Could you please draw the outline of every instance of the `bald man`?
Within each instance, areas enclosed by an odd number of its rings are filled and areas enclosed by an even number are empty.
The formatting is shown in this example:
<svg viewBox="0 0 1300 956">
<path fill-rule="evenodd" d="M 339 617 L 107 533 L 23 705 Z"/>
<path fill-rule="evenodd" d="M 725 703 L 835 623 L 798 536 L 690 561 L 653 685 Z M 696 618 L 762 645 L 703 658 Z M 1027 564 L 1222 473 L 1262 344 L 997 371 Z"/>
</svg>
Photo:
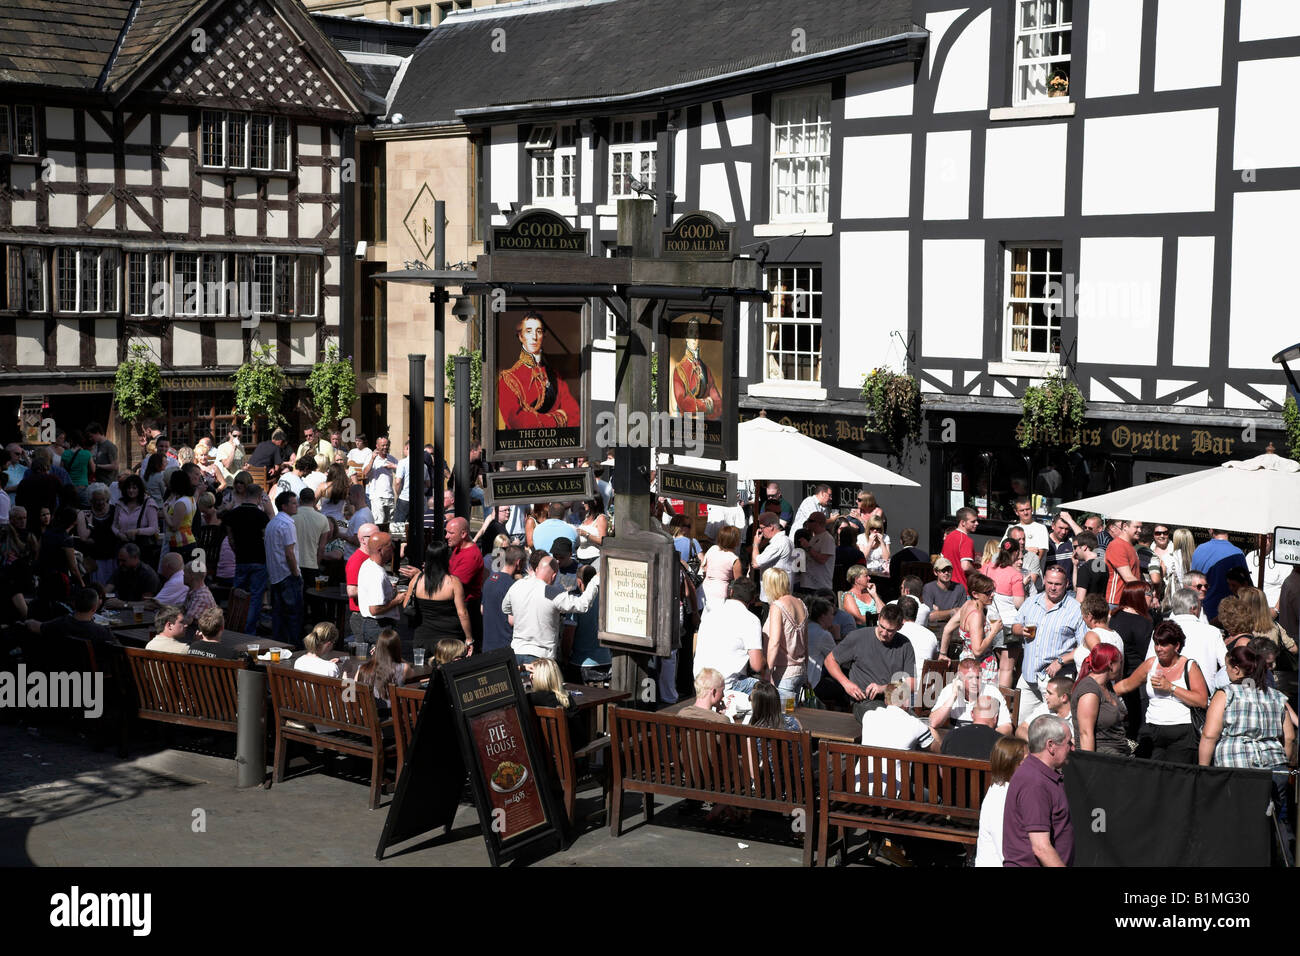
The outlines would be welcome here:
<svg viewBox="0 0 1300 956">
<path fill-rule="evenodd" d="M 462 581 L 465 592 L 465 599 L 470 618 L 473 636 L 476 646 L 481 646 L 483 628 L 482 621 L 482 587 L 486 574 L 482 552 L 471 539 L 467 519 L 455 516 L 446 522 L 445 537 L 451 551 L 450 566 L 451 573 Z"/>
<path fill-rule="evenodd" d="M 396 628 L 399 622 L 399 607 L 403 598 L 388 577 L 388 565 L 393 561 L 394 547 L 391 536 L 387 532 L 377 531 L 370 536 L 368 544 L 369 559 L 362 563 L 358 576 L 357 599 L 362 619 L 362 639 L 369 643 L 375 643 L 381 630 L 389 627 Z"/>
<path fill-rule="evenodd" d="M 174 605 L 184 607 L 189 595 L 189 589 L 184 580 L 184 561 L 181 554 L 173 551 L 163 556 L 159 568 L 159 578 L 164 582 L 156 598 L 160 605 Z"/>
<path fill-rule="evenodd" d="M 350 630 L 354 639 L 361 639 L 363 631 L 362 617 L 357 600 L 359 575 L 363 564 L 369 559 L 369 540 L 380 529 L 373 523 L 364 523 L 356 530 L 359 547 L 348 559 L 345 566 L 345 581 L 351 613 L 350 622 Z"/>
</svg>

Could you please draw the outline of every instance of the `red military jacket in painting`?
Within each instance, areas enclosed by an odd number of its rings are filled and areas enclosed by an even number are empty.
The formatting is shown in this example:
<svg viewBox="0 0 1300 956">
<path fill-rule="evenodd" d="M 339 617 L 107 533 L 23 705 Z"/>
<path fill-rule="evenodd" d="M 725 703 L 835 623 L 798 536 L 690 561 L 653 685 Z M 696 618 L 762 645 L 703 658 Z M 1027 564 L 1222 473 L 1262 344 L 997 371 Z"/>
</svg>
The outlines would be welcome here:
<svg viewBox="0 0 1300 956">
<path fill-rule="evenodd" d="M 580 426 L 580 409 L 567 384 L 554 373 L 544 359 L 536 360 L 527 352 L 521 352 L 517 362 L 498 376 L 498 427 L 510 429 L 559 428 L 575 428 Z"/>
</svg>

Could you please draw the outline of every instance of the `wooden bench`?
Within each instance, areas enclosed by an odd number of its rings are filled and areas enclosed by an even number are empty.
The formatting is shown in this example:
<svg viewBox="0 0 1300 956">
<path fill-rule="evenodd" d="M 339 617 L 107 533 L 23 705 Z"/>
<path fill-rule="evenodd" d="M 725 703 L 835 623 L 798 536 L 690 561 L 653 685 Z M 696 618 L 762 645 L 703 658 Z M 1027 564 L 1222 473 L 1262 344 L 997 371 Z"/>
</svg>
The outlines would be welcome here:
<svg viewBox="0 0 1300 956">
<path fill-rule="evenodd" d="M 418 717 L 426 696 L 426 689 L 418 686 L 405 686 L 389 685 L 389 697 L 393 719 L 397 761 L 396 778 L 400 779 L 411 746 Z"/>
<path fill-rule="evenodd" d="M 369 758 L 372 762 L 369 809 L 379 807 L 386 756 L 395 750 L 395 743 L 385 743 L 383 733 L 392 721 L 379 722 L 376 698 L 367 686 L 293 670 L 291 666 L 274 665 L 267 668 L 272 700 L 276 733 L 273 781 L 282 782 L 286 767 L 288 743 L 295 741 L 350 755 Z M 340 733 L 319 732 L 317 726 L 333 728 Z"/>
<path fill-rule="evenodd" d="M 538 719 L 542 735 L 551 754 L 563 792 L 565 810 L 570 823 L 575 823 L 576 797 L 579 780 L 578 765 L 610 747 L 610 737 L 602 736 L 575 750 L 572 744 L 568 717 L 562 708 L 554 707 L 534 706 L 533 710 Z M 608 772 L 602 784 L 603 794 L 608 795 Z"/>
<path fill-rule="evenodd" d="M 657 794 L 752 809 L 804 814 L 804 865 L 812 865 L 814 817 L 816 808 L 813 780 L 811 735 L 805 731 L 767 730 L 613 707 L 611 711 L 612 768 L 610 823 L 613 836 L 621 835 L 621 806 L 624 792 L 643 793 L 646 823 L 653 821 L 653 795 Z"/>
<path fill-rule="evenodd" d="M 153 651 L 129 647 L 123 649 L 136 692 L 137 716 L 146 719 L 231 733 L 237 733 L 237 690 L 238 672 L 247 668 L 247 660 L 223 660 Z"/>
<path fill-rule="evenodd" d="M 980 804 L 993 779 L 989 762 L 911 751 L 903 751 L 823 741 L 820 746 L 820 789 L 817 849 L 821 866 L 828 864 L 828 830 L 837 828 L 840 857 L 846 855 L 845 829 L 884 832 L 966 844 L 968 856 L 977 842 Z"/>
</svg>

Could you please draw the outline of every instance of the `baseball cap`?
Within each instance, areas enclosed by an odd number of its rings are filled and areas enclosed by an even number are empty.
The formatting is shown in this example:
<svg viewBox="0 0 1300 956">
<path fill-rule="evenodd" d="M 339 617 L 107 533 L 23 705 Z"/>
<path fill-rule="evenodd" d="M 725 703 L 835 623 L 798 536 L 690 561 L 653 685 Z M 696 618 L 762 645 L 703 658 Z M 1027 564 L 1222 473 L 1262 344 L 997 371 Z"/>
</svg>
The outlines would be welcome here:
<svg viewBox="0 0 1300 956">
<path fill-rule="evenodd" d="M 934 559 L 932 566 L 936 572 L 942 570 L 952 568 L 953 566 L 951 561 L 942 555 Z"/>
</svg>

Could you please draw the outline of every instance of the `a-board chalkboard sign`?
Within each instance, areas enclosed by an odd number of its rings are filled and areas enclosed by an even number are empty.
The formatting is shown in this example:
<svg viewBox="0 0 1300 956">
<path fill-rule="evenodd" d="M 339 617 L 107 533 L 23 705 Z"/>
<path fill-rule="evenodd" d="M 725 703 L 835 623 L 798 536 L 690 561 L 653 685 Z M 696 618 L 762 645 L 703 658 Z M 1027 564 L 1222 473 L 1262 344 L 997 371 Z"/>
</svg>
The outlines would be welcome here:
<svg viewBox="0 0 1300 956">
<path fill-rule="evenodd" d="M 412 737 L 410 750 L 395 792 L 376 853 L 376 858 L 381 860 L 387 848 L 415 837 L 439 826 L 450 832 L 463 790 L 466 770 L 456 733 L 452 705 L 440 671 L 434 670 Z"/>
<path fill-rule="evenodd" d="M 465 765 L 468 770 L 484 836 L 494 866 L 528 848 L 530 852 L 562 846 L 565 819 L 552 782 L 553 768 L 549 753 L 539 743 L 531 711 L 520 680 L 514 654 L 508 648 L 443 665 L 442 674 L 447 683 Z"/>
<path fill-rule="evenodd" d="M 491 862 L 495 867 L 526 850 L 539 854 L 563 847 L 565 818 L 555 793 L 551 757 L 538 740 L 532 713 L 521 683 L 513 652 L 505 649 L 442 665 L 435 673 L 412 740 L 412 745 L 377 853 L 380 857 L 386 847 L 438 826 L 450 827 L 457 803 L 446 804 L 452 789 L 458 799 L 468 771 L 471 787 Z"/>
</svg>

